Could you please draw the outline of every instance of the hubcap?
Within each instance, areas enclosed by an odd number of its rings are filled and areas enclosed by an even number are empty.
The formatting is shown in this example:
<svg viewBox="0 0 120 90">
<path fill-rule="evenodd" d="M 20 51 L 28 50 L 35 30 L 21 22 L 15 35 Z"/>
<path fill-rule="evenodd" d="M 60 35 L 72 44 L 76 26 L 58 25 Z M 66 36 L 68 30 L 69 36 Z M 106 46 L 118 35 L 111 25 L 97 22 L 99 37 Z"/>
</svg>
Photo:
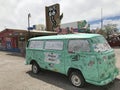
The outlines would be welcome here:
<svg viewBox="0 0 120 90">
<path fill-rule="evenodd" d="M 33 72 L 36 73 L 37 73 L 37 66 L 35 65 L 33 65 Z"/>
<path fill-rule="evenodd" d="M 81 84 L 81 81 L 79 77 L 76 75 L 72 75 L 71 80 L 73 84 L 73 85 L 78 86 L 82 85 Z"/>
</svg>

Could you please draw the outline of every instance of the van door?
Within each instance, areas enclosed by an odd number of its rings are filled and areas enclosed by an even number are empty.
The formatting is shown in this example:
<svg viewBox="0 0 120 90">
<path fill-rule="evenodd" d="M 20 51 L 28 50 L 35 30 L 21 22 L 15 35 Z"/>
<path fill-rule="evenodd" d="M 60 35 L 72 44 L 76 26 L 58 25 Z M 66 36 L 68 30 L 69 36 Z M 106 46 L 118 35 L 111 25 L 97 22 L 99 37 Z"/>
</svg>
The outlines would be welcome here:
<svg viewBox="0 0 120 90">
<path fill-rule="evenodd" d="M 88 54 L 90 50 L 90 46 L 88 40 L 84 39 L 72 39 L 68 41 L 68 49 L 66 57 L 67 59 L 65 63 L 66 63 L 65 68 L 69 68 L 68 67 L 72 68 L 81 69 L 81 70 L 85 69 L 85 63 L 84 65 L 85 61 L 86 58 L 84 57 L 88 57 L 89 59 Z"/>
<path fill-rule="evenodd" d="M 32 40 L 30 41 L 29 41 L 26 51 L 26 58 L 29 59 L 28 61 L 34 60 L 39 64 L 41 68 L 44 68 L 44 64 L 43 59 L 44 55 L 43 57 L 43 51 L 44 41 L 40 40 Z"/>
<path fill-rule="evenodd" d="M 46 69 L 58 72 L 63 73 L 64 73 L 64 54 L 63 41 L 61 40 L 48 40 L 50 41 L 46 41 L 45 44 L 44 58 L 45 66 Z"/>
</svg>

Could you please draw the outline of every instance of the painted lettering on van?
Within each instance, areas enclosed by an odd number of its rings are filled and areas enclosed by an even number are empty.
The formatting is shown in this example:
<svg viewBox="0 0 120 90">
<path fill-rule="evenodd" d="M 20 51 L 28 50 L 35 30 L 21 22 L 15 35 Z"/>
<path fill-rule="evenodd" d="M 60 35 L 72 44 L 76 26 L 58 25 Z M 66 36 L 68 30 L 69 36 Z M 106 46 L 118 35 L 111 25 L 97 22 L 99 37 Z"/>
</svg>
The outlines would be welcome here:
<svg viewBox="0 0 120 90">
<path fill-rule="evenodd" d="M 45 57 L 44 61 L 50 63 L 59 64 L 60 62 L 59 58 L 59 54 L 48 52 L 46 52 L 44 53 Z"/>
</svg>

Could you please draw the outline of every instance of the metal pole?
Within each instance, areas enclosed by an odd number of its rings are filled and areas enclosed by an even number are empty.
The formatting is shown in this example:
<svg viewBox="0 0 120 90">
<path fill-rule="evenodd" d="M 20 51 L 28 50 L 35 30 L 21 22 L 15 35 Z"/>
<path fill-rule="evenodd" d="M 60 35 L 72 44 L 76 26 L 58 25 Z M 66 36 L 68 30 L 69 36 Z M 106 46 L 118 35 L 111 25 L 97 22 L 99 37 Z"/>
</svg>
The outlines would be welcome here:
<svg viewBox="0 0 120 90">
<path fill-rule="evenodd" d="M 102 12 L 103 14 L 102 9 L 101 7 L 101 9 L 101 31 L 103 28 L 103 19 Z"/>
<path fill-rule="evenodd" d="M 30 29 L 29 31 L 30 23 L 30 17 L 29 19 L 30 14 L 29 12 L 28 17 L 28 40 L 30 37 Z"/>
</svg>

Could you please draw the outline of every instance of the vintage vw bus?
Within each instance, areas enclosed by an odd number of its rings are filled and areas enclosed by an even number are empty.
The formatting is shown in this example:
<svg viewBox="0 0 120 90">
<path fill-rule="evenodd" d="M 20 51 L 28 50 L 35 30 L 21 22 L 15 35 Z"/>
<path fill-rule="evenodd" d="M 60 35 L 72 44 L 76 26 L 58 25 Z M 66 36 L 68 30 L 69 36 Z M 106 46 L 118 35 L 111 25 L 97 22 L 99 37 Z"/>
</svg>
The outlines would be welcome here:
<svg viewBox="0 0 120 90">
<path fill-rule="evenodd" d="M 68 76 L 72 84 L 77 87 L 80 87 L 84 86 L 85 82 L 87 82 L 96 85 L 105 85 L 113 81 L 118 74 L 118 70 L 115 65 L 115 54 L 113 50 L 104 38 L 104 37 L 98 34 L 85 34 L 81 33 L 83 34 L 73 34 L 63 35 L 45 36 L 32 38 L 28 40 L 28 43 L 26 49 L 26 63 L 27 65 L 32 64 L 32 72 L 36 74 L 40 71 L 40 68 L 52 71 L 58 72 L 64 74 Z"/>
</svg>

